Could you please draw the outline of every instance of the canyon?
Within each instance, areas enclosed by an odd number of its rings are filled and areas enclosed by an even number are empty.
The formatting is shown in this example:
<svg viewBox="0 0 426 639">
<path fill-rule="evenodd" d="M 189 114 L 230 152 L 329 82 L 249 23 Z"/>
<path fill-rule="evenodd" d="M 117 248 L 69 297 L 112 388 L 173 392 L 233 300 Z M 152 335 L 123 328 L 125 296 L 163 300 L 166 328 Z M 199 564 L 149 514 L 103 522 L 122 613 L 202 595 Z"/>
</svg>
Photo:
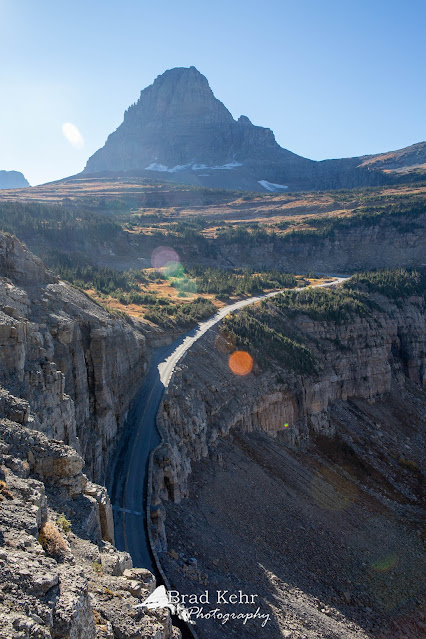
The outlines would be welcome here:
<svg viewBox="0 0 426 639">
<path fill-rule="evenodd" d="M 388 637 L 400 632 L 413 639 L 422 631 L 424 528 L 422 522 L 426 364 L 424 299 L 417 283 L 413 289 L 408 271 L 399 271 L 405 283 L 397 293 L 349 280 L 323 298 L 330 307 L 348 309 L 341 316 L 322 310 L 317 318 L 304 297 L 265 299 L 259 306 L 239 311 L 239 317 L 268 323 L 293 340 L 289 357 L 278 349 L 270 358 L 255 342 L 244 342 L 255 360 L 251 373 L 238 377 L 227 364 L 239 341 L 235 315 L 227 316 L 195 342 L 176 366 L 158 411 L 157 426 L 162 442 L 153 455 L 148 520 L 154 553 L 169 584 L 183 596 L 207 591 L 213 602 L 216 590 L 258 594 L 260 615 L 269 615 L 266 626 L 247 622 L 247 636 L 307 637 Z M 4 636 L 65 637 L 179 637 L 167 611 L 142 611 L 133 607 L 155 589 L 155 579 L 145 568 L 133 568 L 128 552 L 114 548 L 113 510 L 106 488 L 110 464 L 133 400 L 148 369 L 151 350 L 177 337 L 140 321 L 110 313 L 85 294 L 60 279 L 12 235 L 0 235 L 1 365 L 1 521 L 5 552 L 0 614 L 5 624 Z M 196 629 L 198 637 L 213 638 L 241 633 L 237 620 L 223 625 L 200 616 Z M 62 551 L 55 556 L 46 543 L 46 525 L 60 535 Z M 389 231 L 416 250 L 423 236 L 402 234 L 389 224 Z M 330 246 L 317 245 L 315 249 L 331 256 Z M 223 605 L 224 615 L 233 611 L 232 602 Z M 61 529 L 65 517 L 72 530 Z"/>
<path fill-rule="evenodd" d="M 162 228 L 135 231 L 129 222 L 134 202 L 130 183 L 95 180 L 88 188 L 108 191 L 99 211 L 90 194 L 78 200 L 78 190 L 90 183 L 74 181 L 56 187 L 28 189 L 28 202 L 19 192 L 6 192 L 0 202 L 3 218 L 39 256 L 65 255 L 68 262 L 120 270 L 151 266 L 151 254 L 159 245 L 177 250 L 183 263 L 228 268 L 260 265 L 297 271 L 350 272 L 383 266 L 400 268 L 387 272 L 401 279 L 400 288 L 385 287 L 374 274 L 345 282 L 314 308 L 302 294 L 290 293 L 227 316 L 194 344 L 176 366 L 158 412 L 157 427 L 163 441 L 152 456 L 148 523 L 153 549 L 164 580 L 183 596 L 224 591 L 257 594 L 264 627 L 253 619 L 244 626 L 246 636 L 305 639 L 317 637 L 419 637 L 424 630 L 424 527 L 422 522 L 426 362 L 423 275 L 400 267 L 422 266 L 424 257 L 424 205 L 421 185 L 413 191 L 389 193 L 377 207 L 378 191 L 341 192 L 333 202 L 328 194 L 311 205 L 308 194 L 291 202 L 284 197 L 236 199 L 234 194 L 218 193 L 219 201 L 183 213 L 189 225 L 194 214 L 208 220 L 205 233 L 175 233 L 174 207 L 167 203 L 160 213 L 172 216 Z M 168 612 L 133 608 L 155 589 L 155 577 L 133 561 L 113 531 L 121 496 L 106 491 L 118 445 L 155 350 L 182 335 L 183 327 L 164 328 L 104 307 L 105 296 L 95 299 L 54 274 L 16 238 L 4 232 L 0 236 L 0 413 L 0 519 L 2 572 L 0 610 L 4 637 L 157 638 L 179 637 Z M 268 221 L 279 210 L 275 229 L 286 220 L 287 207 L 325 217 L 316 227 L 284 234 L 227 228 L 224 234 L 210 232 L 224 219 L 250 221 L 253 215 Z M 195 630 L 200 639 L 241 635 L 241 622 L 199 617 Z M 237 348 L 249 351 L 254 361 L 250 374 L 236 376 L 227 364 Z M 39 204 L 36 198 L 54 195 L 63 191 L 57 206 Z M 354 209 L 349 216 L 344 203 L 355 199 Z M 207 195 L 194 191 L 189 196 L 195 202 Z M 222 612 L 232 614 L 235 604 L 227 602 Z M 269 338 L 259 343 L 259 325 Z M 116 201 L 107 189 L 119 189 Z M 118 201 L 113 213 L 105 205 Z"/>
</svg>

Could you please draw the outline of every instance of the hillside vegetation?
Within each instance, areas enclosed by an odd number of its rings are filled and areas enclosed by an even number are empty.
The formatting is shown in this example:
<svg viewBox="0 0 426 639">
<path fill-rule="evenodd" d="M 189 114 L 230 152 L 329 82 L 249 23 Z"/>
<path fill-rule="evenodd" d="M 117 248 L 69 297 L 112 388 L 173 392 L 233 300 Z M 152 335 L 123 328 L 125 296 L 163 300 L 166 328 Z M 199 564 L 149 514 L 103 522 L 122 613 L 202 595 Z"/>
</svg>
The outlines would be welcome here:
<svg viewBox="0 0 426 639">
<path fill-rule="evenodd" d="M 270 367 L 277 363 L 298 373 L 311 374 L 317 370 L 315 359 L 308 345 L 304 343 L 302 334 L 297 331 L 294 319 L 304 314 L 314 321 L 341 324 L 354 318 L 370 316 L 373 312 L 382 310 L 375 298 L 375 294 L 385 295 L 397 303 L 403 298 L 414 295 L 424 295 L 426 291 L 426 274 L 417 270 L 389 269 L 375 272 L 358 273 L 338 287 L 328 288 L 311 288 L 303 290 L 288 290 L 259 304 L 229 315 L 224 318 L 221 329 L 226 338 L 238 348 L 249 352 L 261 366 Z"/>
<path fill-rule="evenodd" d="M 110 308 L 168 326 L 195 322 L 231 298 L 256 295 L 271 290 L 294 288 L 304 282 L 287 271 L 317 270 L 332 273 L 332 260 L 346 256 L 345 239 L 350 237 L 352 255 L 338 264 L 339 272 L 352 272 L 375 264 L 376 244 L 365 260 L 357 245 L 357 234 L 378 245 L 387 233 L 393 263 L 409 263 L 412 246 L 417 264 L 426 217 L 426 182 L 397 187 L 358 189 L 325 193 L 273 194 L 252 194 L 157 183 L 136 178 L 106 178 L 71 179 L 49 185 L 0 194 L 0 230 L 16 235 L 56 273 Z M 339 300 L 325 291 L 299 296 L 289 293 L 280 300 L 281 307 L 289 312 L 303 311 L 313 317 L 343 322 L 348 313 L 368 314 L 371 306 L 369 280 L 354 279 L 351 285 L 343 288 Z M 178 261 L 173 268 L 151 269 L 151 256 L 159 246 L 174 250 Z M 381 291 L 405 289 L 400 296 L 416 290 L 417 285 L 392 282 L 382 281 Z"/>
<path fill-rule="evenodd" d="M 426 291 L 426 272 L 423 270 L 409 270 L 400 268 L 398 269 L 391 269 L 379 270 L 374 272 L 360 273 L 355 274 L 352 278 L 343 284 L 343 288 L 350 291 L 366 291 L 372 293 L 379 293 L 393 300 L 398 301 L 410 296 L 424 295 Z"/>
</svg>

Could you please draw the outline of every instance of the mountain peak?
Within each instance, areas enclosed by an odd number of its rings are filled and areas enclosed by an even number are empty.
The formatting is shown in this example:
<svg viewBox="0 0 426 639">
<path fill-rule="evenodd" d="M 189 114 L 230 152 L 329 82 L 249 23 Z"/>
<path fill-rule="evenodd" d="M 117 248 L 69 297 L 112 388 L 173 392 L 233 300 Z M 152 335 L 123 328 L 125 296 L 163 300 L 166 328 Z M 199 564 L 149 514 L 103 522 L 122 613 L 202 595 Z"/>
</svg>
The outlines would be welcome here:
<svg viewBox="0 0 426 639">
<path fill-rule="evenodd" d="M 141 91 L 141 95 L 149 89 L 150 90 L 154 91 L 166 86 L 173 87 L 184 86 L 191 90 L 195 87 L 201 87 L 212 93 L 207 78 L 202 74 L 193 66 L 190 67 L 178 67 L 167 70 L 155 79 L 152 85 Z"/>
<path fill-rule="evenodd" d="M 99 149 L 87 162 L 85 173 L 111 172 L 115 174 L 130 172 L 138 175 L 212 187 L 268 191 L 341 188 L 361 185 L 373 185 L 389 181 L 389 177 L 384 173 L 376 171 L 376 164 L 402 165 L 412 161 L 412 153 L 410 149 L 396 157 L 383 157 L 374 164 L 372 158 L 354 158 L 345 160 L 314 162 L 290 152 L 278 145 L 271 129 L 253 125 L 247 116 L 241 115 L 237 121 L 220 100 L 216 98 L 205 76 L 195 66 L 170 68 L 157 77 L 152 84 L 141 91 L 138 101 L 125 112 L 123 123 L 108 138 L 103 148 Z M 423 155 L 420 149 L 416 156 L 417 165 L 423 162 Z"/>
<path fill-rule="evenodd" d="M 166 125 L 166 119 L 175 126 L 179 123 L 188 120 L 195 124 L 200 124 L 204 122 L 233 121 L 232 115 L 220 101 L 216 99 L 205 76 L 200 73 L 195 67 L 179 67 L 168 70 L 156 78 L 153 84 L 142 90 L 138 102 L 127 111 L 131 118 L 135 117 L 141 122 L 160 123 Z"/>
<path fill-rule="evenodd" d="M 206 82 L 208 82 L 206 77 L 194 66 L 188 67 L 176 67 L 166 70 L 155 79 L 154 83 L 160 80 L 165 80 L 172 77 L 187 77 L 198 78 L 202 79 Z"/>
</svg>

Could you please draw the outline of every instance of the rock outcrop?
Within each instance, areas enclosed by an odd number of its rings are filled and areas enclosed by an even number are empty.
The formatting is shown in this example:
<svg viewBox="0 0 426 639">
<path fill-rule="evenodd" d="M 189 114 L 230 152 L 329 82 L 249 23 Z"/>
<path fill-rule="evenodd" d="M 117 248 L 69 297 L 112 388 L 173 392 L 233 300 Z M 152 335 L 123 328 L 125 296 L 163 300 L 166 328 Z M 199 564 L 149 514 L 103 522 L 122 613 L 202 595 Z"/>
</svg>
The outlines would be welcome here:
<svg viewBox="0 0 426 639">
<path fill-rule="evenodd" d="M 17 171 L 10 171 L 0 170 L 0 189 L 12 189 L 25 188 L 30 186 L 30 185 L 22 173 Z"/>
<path fill-rule="evenodd" d="M 334 436 L 337 428 L 329 414 L 335 401 L 346 401 L 350 398 L 361 398 L 372 402 L 390 392 L 394 380 L 403 384 L 406 377 L 417 384 L 426 385 L 426 357 L 424 346 L 426 336 L 425 317 L 422 299 L 415 298 L 401 309 L 381 296 L 382 311 L 376 310 L 371 317 L 355 317 L 343 324 L 315 321 L 301 314 L 282 327 L 284 331 L 298 331 L 314 354 L 319 367 L 317 375 L 301 376 L 284 369 L 277 375 L 277 369 L 241 377 L 234 375 L 226 363 L 230 352 L 222 349 L 223 337 L 211 331 L 197 343 L 176 372 L 160 406 L 157 422 L 164 439 L 163 448 L 156 453 L 157 468 L 154 484 L 157 503 L 169 499 L 176 501 L 188 496 L 188 479 L 191 469 L 191 462 L 210 455 L 218 439 L 237 429 L 247 432 L 259 430 L 273 436 L 279 433 L 293 446 L 305 446 L 313 433 Z M 165 543 L 160 526 L 159 548 Z M 286 430 L 285 423 L 293 425 Z"/>
<path fill-rule="evenodd" d="M 391 268 L 402 266 L 423 265 L 426 248 L 426 214 L 414 218 L 407 213 L 407 219 L 402 222 L 400 228 L 391 220 L 383 219 L 374 224 L 356 225 L 352 228 L 336 228 L 328 235 L 296 233 L 285 236 L 257 242 L 221 242 L 220 238 L 211 242 L 217 253 L 216 259 L 229 266 L 239 267 L 244 266 L 255 267 L 259 264 L 272 268 L 277 267 L 294 272 L 350 273 L 354 271 L 386 267 Z M 205 263 L 212 264 L 214 260 L 204 257 Z"/>
<path fill-rule="evenodd" d="M 133 608 L 155 589 L 155 577 L 144 569 L 133 569 L 130 555 L 114 549 L 111 506 L 105 489 L 90 483 L 82 472 L 84 461 L 73 449 L 59 442 L 48 440 L 45 435 L 9 420 L 1 419 L 0 424 L 0 639 L 28 638 L 35 639 L 134 639 L 138 637 L 157 639 L 177 639 L 181 634 L 172 627 L 169 611 L 151 612 Z"/>
<path fill-rule="evenodd" d="M 253 190 L 263 192 L 308 189 L 330 189 L 390 183 L 391 179 L 382 169 L 388 166 L 381 161 L 374 163 L 372 156 L 315 162 L 297 155 L 279 146 L 271 129 L 253 125 L 245 115 L 235 120 L 223 104 L 214 95 L 205 77 L 195 67 L 170 69 L 156 78 L 153 84 L 142 91 L 139 100 L 125 112 L 123 124 L 107 138 L 106 145 L 89 158 L 84 173 L 112 172 L 116 174 L 130 173 L 158 177 L 186 184 Z M 404 155 L 405 163 L 418 163 L 421 153 L 406 149 Z"/>
<path fill-rule="evenodd" d="M 54 277 L 21 243 L 11 236 L 0 235 L 0 269 L 3 276 L 0 280 L 0 384 L 4 391 L 19 399 L 20 421 L 74 447 L 85 459 L 87 472 L 94 481 L 103 481 L 108 459 L 131 402 L 145 371 L 145 337 L 126 321 L 112 316 L 78 290 Z M 13 399 L 9 404 L 8 412 L 13 411 Z"/>
</svg>

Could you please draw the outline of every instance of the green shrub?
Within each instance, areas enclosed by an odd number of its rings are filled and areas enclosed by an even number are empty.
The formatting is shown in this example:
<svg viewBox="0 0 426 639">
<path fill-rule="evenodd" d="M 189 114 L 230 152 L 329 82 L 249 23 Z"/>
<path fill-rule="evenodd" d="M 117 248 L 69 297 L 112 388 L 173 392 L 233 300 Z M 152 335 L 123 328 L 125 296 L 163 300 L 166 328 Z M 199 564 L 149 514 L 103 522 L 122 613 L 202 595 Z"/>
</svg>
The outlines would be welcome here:
<svg viewBox="0 0 426 639">
<path fill-rule="evenodd" d="M 372 308 L 376 306 L 371 301 L 366 295 L 355 291 L 349 291 L 336 288 L 309 288 L 302 291 L 286 291 L 277 295 L 274 299 L 275 306 L 280 310 L 284 310 L 293 315 L 297 313 L 303 313 L 315 320 L 333 321 L 340 323 L 346 320 L 352 316 L 359 316 L 363 317 L 370 314 Z"/>
<path fill-rule="evenodd" d="M 57 526 L 64 532 L 67 533 L 71 531 L 71 522 L 66 518 L 64 513 L 61 513 L 58 517 L 56 521 Z"/>
</svg>

